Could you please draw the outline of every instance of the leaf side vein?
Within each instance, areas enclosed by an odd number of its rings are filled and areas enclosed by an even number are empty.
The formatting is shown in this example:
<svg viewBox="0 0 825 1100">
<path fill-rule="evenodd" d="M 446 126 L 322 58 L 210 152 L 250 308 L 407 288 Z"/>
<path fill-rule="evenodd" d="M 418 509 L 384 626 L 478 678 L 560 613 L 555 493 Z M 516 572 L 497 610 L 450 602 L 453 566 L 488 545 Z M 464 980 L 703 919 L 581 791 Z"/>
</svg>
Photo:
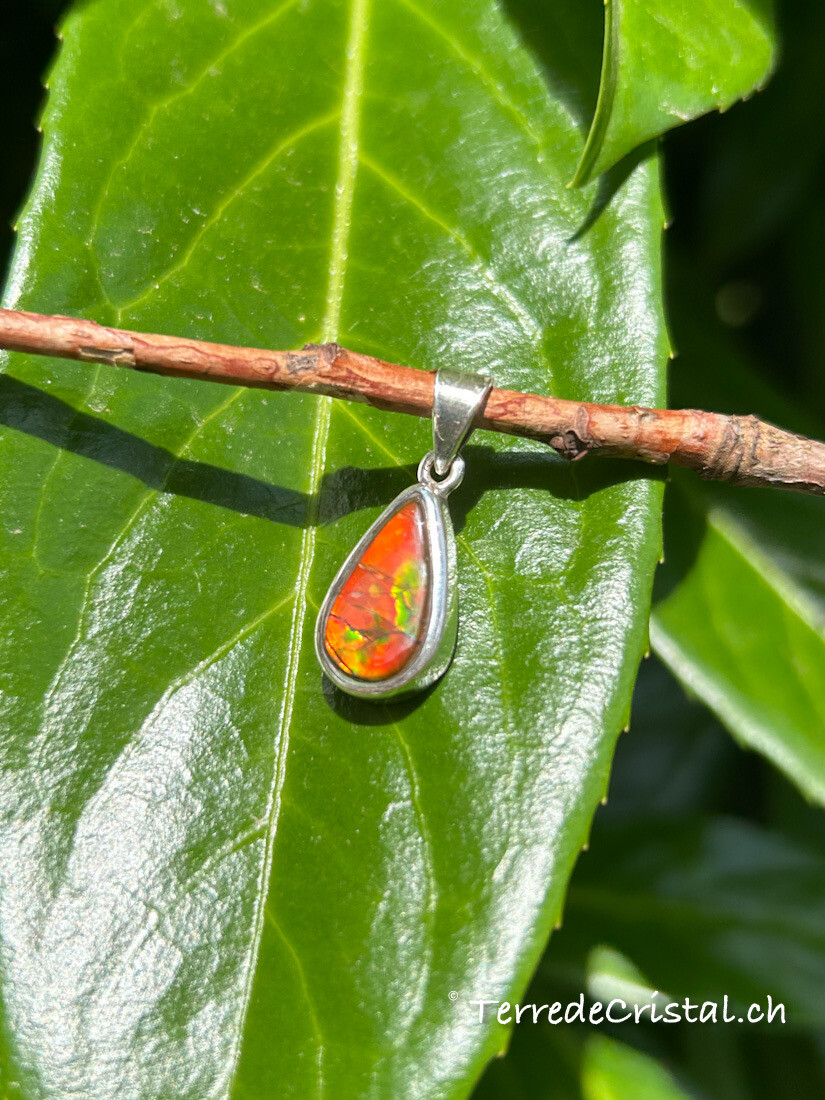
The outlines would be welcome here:
<svg viewBox="0 0 825 1100">
<path fill-rule="evenodd" d="M 542 334 L 541 325 L 520 300 L 497 277 L 489 261 L 480 255 L 471 242 L 461 231 L 452 226 L 433 210 L 419 197 L 412 193 L 406 185 L 387 169 L 365 153 L 361 154 L 361 162 L 406 202 L 437 227 L 463 251 L 476 267 L 483 281 L 493 295 L 503 302 L 515 318 L 534 339 L 539 340 Z"/>
<path fill-rule="evenodd" d="M 151 104 L 145 118 L 137 130 L 132 141 L 119 161 L 112 167 L 100 192 L 100 199 L 92 213 L 90 230 L 87 242 L 94 252 L 93 243 L 97 236 L 103 205 L 115 176 L 120 169 L 127 167 L 141 139 L 147 132 L 159 112 L 178 100 L 192 94 L 208 75 L 253 37 L 275 22 L 295 4 L 297 0 L 285 0 L 274 10 L 269 12 L 261 19 L 238 34 L 229 44 L 205 64 L 189 83 Z M 144 13 L 151 5 L 150 3 L 136 18 L 133 25 L 137 24 Z"/>
</svg>

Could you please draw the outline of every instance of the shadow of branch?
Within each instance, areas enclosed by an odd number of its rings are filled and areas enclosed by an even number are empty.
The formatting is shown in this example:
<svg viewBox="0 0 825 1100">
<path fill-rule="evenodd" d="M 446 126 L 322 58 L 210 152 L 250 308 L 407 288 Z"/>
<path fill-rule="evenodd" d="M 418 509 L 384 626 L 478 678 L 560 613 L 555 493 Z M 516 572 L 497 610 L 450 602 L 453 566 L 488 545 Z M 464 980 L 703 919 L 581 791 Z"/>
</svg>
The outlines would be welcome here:
<svg viewBox="0 0 825 1100">
<path fill-rule="evenodd" d="M 323 475 L 317 509 L 312 508 L 310 495 L 207 463 L 179 457 L 166 448 L 143 439 L 16 378 L 3 374 L 0 378 L 0 424 L 139 479 L 150 489 L 196 500 L 280 524 L 303 527 L 314 521 L 321 527 L 354 512 L 386 506 L 406 483 L 415 481 L 415 466 L 365 469 L 348 466 Z M 471 474 L 450 502 L 455 531 L 461 532 L 469 514 L 486 491 L 524 488 L 547 491 L 559 499 L 581 500 L 612 485 L 645 477 L 662 477 L 662 473 L 641 463 L 615 460 L 571 464 L 551 452 L 498 451 L 487 445 L 470 445 L 464 451 Z M 352 699 L 325 682 L 323 690 L 330 706 L 353 722 L 369 725 L 394 723 L 419 706 L 435 687 L 401 702 L 377 704 Z"/>
</svg>

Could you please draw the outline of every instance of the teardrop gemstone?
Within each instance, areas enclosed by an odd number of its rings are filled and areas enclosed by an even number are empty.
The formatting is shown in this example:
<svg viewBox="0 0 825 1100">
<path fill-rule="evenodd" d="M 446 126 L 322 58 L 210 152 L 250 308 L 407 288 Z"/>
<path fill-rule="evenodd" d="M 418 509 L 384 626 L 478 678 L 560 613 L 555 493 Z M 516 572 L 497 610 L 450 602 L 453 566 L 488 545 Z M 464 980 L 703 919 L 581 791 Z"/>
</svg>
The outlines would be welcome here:
<svg viewBox="0 0 825 1100">
<path fill-rule="evenodd" d="M 382 681 L 399 672 L 415 653 L 423 630 L 430 582 L 424 514 L 420 503 L 413 498 L 392 514 L 369 545 L 343 585 L 330 610 L 325 627 L 324 640 L 326 652 L 345 674 L 367 681 Z"/>
</svg>

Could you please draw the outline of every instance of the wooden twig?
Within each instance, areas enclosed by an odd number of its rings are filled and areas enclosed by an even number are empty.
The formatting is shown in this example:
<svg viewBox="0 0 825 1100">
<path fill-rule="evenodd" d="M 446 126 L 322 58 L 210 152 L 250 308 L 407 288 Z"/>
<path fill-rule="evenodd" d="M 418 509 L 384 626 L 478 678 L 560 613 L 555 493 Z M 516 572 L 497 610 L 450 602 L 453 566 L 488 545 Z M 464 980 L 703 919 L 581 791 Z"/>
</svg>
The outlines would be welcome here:
<svg viewBox="0 0 825 1100">
<path fill-rule="evenodd" d="M 573 401 L 493 388 L 475 426 L 479 428 L 539 439 L 570 460 L 590 454 L 623 457 L 661 465 L 670 461 L 695 469 L 702 477 L 753 486 L 772 486 L 825 496 L 825 444 L 780 429 L 753 416 L 732 416 L 695 410 L 658 409 Z M 86 320 L 0 309 L 0 348 L 98 363 L 161 374 L 277 390 L 290 389 L 365 402 L 385 409 L 428 417 L 432 415 L 434 373 L 392 364 L 330 344 L 309 345 L 298 351 L 275 351 L 237 347 L 181 338 L 108 328 Z"/>
</svg>

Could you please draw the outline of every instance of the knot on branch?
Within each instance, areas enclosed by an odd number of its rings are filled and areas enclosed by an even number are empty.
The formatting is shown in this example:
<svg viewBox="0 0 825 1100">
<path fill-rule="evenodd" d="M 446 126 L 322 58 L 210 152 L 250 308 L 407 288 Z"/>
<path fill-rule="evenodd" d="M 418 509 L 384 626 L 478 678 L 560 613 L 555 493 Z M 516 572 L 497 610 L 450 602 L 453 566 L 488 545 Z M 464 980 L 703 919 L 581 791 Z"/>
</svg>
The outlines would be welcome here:
<svg viewBox="0 0 825 1100">
<path fill-rule="evenodd" d="M 318 366 L 324 366 L 331 367 L 343 350 L 337 342 L 328 342 L 323 344 L 316 344 L 308 343 L 304 345 L 302 351 L 313 353 Z"/>
<path fill-rule="evenodd" d="M 589 445 L 586 441 L 580 438 L 576 431 L 571 429 L 564 432 L 552 435 L 548 441 L 550 446 L 560 455 L 570 461 L 580 460 L 587 454 Z"/>
<path fill-rule="evenodd" d="M 718 446 L 702 470 L 703 477 L 736 483 L 747 483 L 756 464 L 762 423 L 757 417 L 750 415 L 725 417 Z"/>
<path fill-rule="evenodd" d="M 79 360 L 105 364 L 111 366 L 117 366 L 131 368 L 135 368 L 137 364 L 134 350 L 131 346 L 109 347 L 78 346 L 78 356 Z"/>
<path fill-rule="evenodd" d="M 587 454 L 594 441 L 591 433 L 589 413 L 584 405 L 579 405 L 576 409 L 570 427 L 552 434 L 549 439 L 550 446 L 565 458 L 571 461 L 579 460 Z"/>
</svg>

